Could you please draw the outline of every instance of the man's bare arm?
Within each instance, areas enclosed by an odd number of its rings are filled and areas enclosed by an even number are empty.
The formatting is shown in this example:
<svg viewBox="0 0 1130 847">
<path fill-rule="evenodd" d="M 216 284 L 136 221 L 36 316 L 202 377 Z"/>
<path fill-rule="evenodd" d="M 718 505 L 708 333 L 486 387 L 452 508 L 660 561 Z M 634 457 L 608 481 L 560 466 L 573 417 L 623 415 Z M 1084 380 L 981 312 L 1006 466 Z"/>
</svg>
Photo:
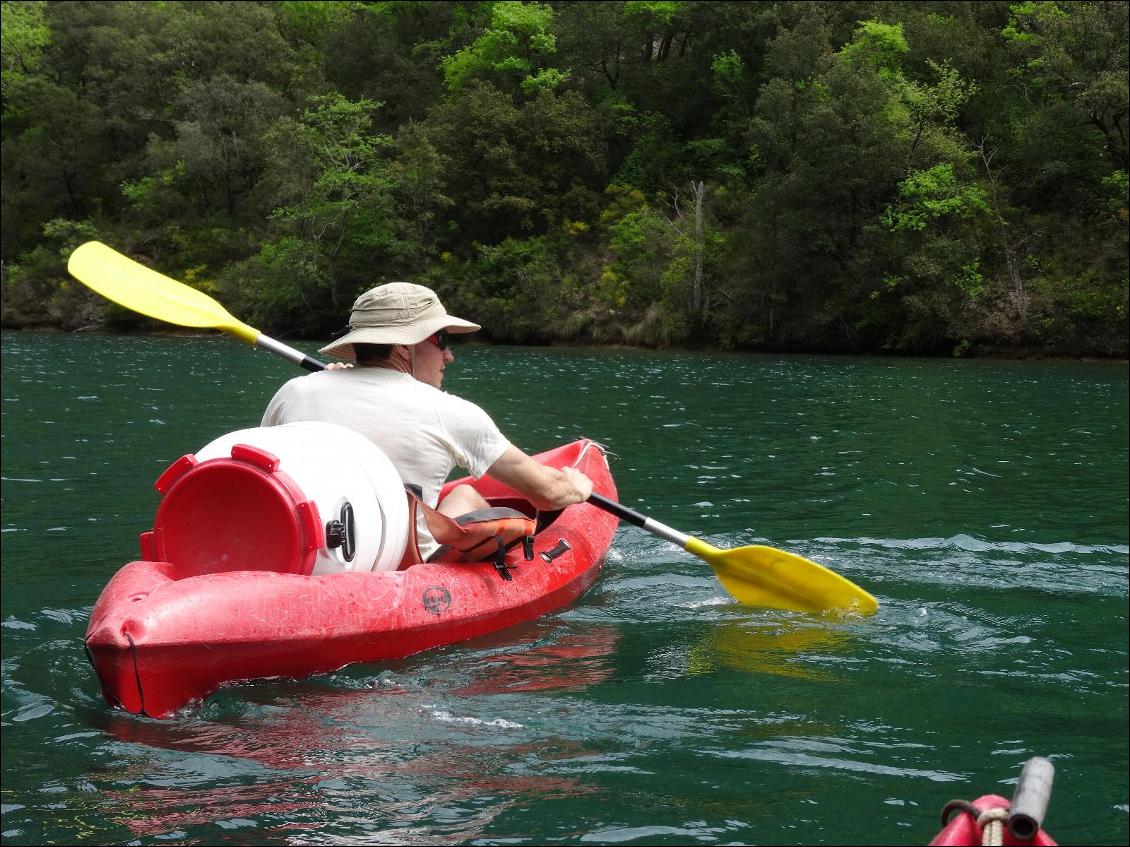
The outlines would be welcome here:
<svg viewBox="0 0 1130 847">
<path fill-rule="evenodd" d="M 512 444 L 503 455 L 488 469 L 488 474 L 526 497 L 540 510 L 554 510 L 587 500 L 592 492 L 592 481 L 584 474 L 573 468 L 556 469 L 540 464 Z"/>
</svg>

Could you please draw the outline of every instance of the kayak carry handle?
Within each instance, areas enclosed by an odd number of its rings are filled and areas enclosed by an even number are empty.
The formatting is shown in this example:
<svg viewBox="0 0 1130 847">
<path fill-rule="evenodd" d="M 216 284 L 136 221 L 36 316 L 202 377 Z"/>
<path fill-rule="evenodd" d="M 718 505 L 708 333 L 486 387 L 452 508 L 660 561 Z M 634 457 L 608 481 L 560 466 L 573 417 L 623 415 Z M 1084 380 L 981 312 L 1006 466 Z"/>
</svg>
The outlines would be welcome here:
<svg viewBox="0 0 1130 847">
<path fill-rule="evenodd" d="M 1011 836 L 1023 841 L 1031 841 L 1039 831 L 1049 803 L 1054 779 L 1054 765 L 1046 758 L 1037 756 L 1030 759 L 1024 765 L 1017 783 L 1010 806 L 1010 813 L 1006 823 Z"/>
<path fill-rule="evenodd" d="M 572 549 L 571 545 L 566 540 L 562 538 L 555 547 L 547 551 L 543 551 L 540 555 L 543 560 L 548 563 L 561 556 Z"/>
</svg>

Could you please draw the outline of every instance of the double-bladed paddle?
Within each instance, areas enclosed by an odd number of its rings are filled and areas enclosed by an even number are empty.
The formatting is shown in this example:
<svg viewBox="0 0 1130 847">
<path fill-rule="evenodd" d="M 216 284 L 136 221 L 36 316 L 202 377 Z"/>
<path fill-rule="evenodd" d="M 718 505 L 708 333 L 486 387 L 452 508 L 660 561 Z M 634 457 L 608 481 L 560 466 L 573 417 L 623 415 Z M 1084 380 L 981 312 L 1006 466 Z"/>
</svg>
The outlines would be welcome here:
<svg viewBox="0 0 1130 847">
<path fill-rule="evenodd" d="M 73 251 L 68 262 L 68 271 L 77 279 L 102 296 L 126 308 L 152 318 L 185 327 L 219 329 L 289 360 L 308 370 L 317 371 L 326 368 L 324 364 L 268 336 L 236 319 L 218 302 L 203 292 L 154 271 L 97 241 L 89 241 Z"/>
<path fill-rule="evenodd" d="M 786 551 L 759 545 L 723 550 L 678 531 L 594 492 L 588 502 L 655 535 L 676 544 L 709 563 L 725 588 L 742 604 L 807 612 L 842 612 L 871 615 L 879 606 L 874 597 L 848 580 L 815 563 Z M 231 316 L 224 307 L 208 295 L 147 268 L 99 242 L 90 241 L 77 248 L 69 259 L 68 270 L 75 278 L 104 297 L 135 312 L 179 326 L 220 329 L 312 371 L 324 370 L 325 364 L 266 335 Z"/>
<path fill-rule="evenodd" d="M 796 554 L 766 546 L 756 545 L 724 550 L 678 531 L 621 504 L 593 492 L 589 500 L 601 508 L 632 524 L 682 547 L 710 564 L 721 583 L 737 600 L 747 605 L 811 612 L 841 611 L 867 615 L 878 609 L 877 599 L 844 577 Z"/>
</svg>

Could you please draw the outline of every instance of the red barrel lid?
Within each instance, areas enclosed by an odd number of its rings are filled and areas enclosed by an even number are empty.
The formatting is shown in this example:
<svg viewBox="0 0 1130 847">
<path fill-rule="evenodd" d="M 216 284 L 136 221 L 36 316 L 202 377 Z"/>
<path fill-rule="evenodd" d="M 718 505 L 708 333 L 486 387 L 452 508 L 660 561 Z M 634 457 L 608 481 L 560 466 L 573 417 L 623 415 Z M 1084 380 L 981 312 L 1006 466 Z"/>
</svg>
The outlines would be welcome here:
<svg viewBox="0 0 1130 847">
<path fill-rule="evenodd" d="M 145 556 L 174 564 L 176 578 L 241 570 L 257 570 L 310 575 L 324 538 L 316 504 L 307 499 L 297 484 L 279 468 L 280 460 L 271 453 L 249 444 L 233 445 L 230 456 L 199 461 L 190 453 L 171 464 L 154 485 L 163 496 L 157 510 L 152 533 L 142 537 Z"/>
</svg>

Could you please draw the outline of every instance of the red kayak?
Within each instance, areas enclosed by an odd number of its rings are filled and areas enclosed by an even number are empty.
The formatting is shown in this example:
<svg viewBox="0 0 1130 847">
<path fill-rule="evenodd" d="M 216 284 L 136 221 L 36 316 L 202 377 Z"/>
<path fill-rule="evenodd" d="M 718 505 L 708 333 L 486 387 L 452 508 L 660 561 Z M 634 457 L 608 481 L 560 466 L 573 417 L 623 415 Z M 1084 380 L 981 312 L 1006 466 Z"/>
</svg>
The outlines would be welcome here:
<svg viewBox="0 0 1130 847">
<path fill-rule="evenodd" d="M 529 621 L 572 603 L 593 584 L 617 526 L 618 518 L 586 502 L 539 518 L 532 543 L 518 545 L 505 552 L 505 567 L 498 561 L 451 564 L 421 563 L 397 570 L 321 573 L 280 572 L 269 562 L 226 562 L 219 572 L 200 573 L 198 564 L 186 569 L 175 561 L 146 560 L 127 563 L 105 587 L 92 612 L 85 643 L 107 702 L 129 712 L 162 718 L 231 681 L 273 677 L 299 678 L 356 663 L 396 659 Z M 552 467 L 574 466 L 591 478 L 596 492 L 615 499 L 616 489 L 601 447 L 584 439 L 535 456 Z M 493 479 L 451 481 L 444 491 L 459 483 L 470 483 L 490 501 L 516 502 L 517 494 Z M 295 522 L 313 526 L 310 502 L 300 502 Z M 153 542 L 150 532 L 142 551 L 162 553 L 174 547 Z M 189 455 L 173 467 L 192 466 L 196 459 Z M 300 553 L 309 569 L 315 553 Z M 251 457 L 261 463 L 263 451 Z"/>
<path fill-rule="evenodd" d="M 968 845 L 972 847 L 983 845 L 1034 845 L 1038 847 L 1055 846 L 1056 842 L 1042 829 L 1042 822 L 1050 799 L 1055 767 L 1044 757 L 1034 757 L 1024 764 L 1011 802 L 1000 795 L 984 795 L 971 802 L 960 800 L 950 801 L 942 811 L 943 829 L 928 843 L 933 847 L 937 845 Z"/>
</svg>

